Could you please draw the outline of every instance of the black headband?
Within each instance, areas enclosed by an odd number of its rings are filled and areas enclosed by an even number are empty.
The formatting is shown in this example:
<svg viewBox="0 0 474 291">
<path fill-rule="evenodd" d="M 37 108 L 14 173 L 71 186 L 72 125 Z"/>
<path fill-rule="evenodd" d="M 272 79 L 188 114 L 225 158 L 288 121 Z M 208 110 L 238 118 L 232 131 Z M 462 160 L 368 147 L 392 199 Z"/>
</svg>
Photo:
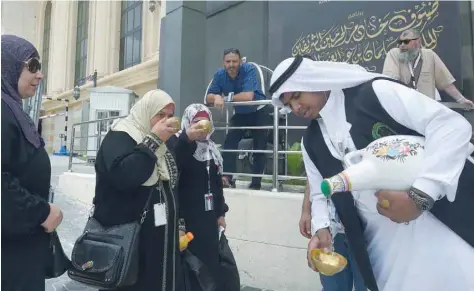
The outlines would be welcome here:
<svg viewBox="0 0 474 291">
<path fill-rule="evenodd" d="M 306 56 L 297 55 L 299 56 L 295 56 L 294 60 L 290 66 L 284 71 L 280 77 L 271 85 L 269 89 L 269 93 L 272 94 L 276 92 L 294 73 L 299 67 L 301 64 L 304 58 L 310 59 L 314 61 L 314 60 L 315 59 L 310 56 Z"/>
</svg>

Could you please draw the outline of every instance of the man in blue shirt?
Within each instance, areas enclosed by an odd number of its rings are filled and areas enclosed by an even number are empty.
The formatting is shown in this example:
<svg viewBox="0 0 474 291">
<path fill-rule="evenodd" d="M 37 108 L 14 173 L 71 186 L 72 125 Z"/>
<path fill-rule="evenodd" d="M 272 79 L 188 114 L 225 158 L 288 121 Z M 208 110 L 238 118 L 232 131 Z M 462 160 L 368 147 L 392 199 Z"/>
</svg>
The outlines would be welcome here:
<svg viewBox="0 0 474 291">
<path fill-rule="evenodd" d="M 255 66 L 247 63 L 242 63 L 241 55 L 238 49 L 228 49 L 224 51 L 224 68 L 219 69 L 214 75 L 213 80 L 207 92 L 205 103 L 218 108 L 223 108 L 224 102 L 232 102 L 260 100 L 265 100 L 266 98 L 262 91 Z M 235 113 L 230 122 L 230 127 L 257 126 L 263 126 L 271 124 L 267 106 L 234 106 Z M 228 132 L 222 149 L 237 149 L 238 145 L 244 134 L 244 130 L 240 129 L 232 129 Z M 268 130 L 251 130 L 253 141 L 253 146 L 255 150 L 262 150 L 266 149 Z M 224 166 L 224 172 L 236 173 L 236 153 L 223 152 Z M 262 153 L 254 153 L 253 168 L 253 174 L 263 174 L 265 165 L 265 155 Z M 253 177 L 249 188 L 254 189 L 261 189 L 261 178 Z M 226 187 L 234 187 L 235 185 L 232 180 L 232 176 L 223 176 L 223 182 Z"/>
</svg>

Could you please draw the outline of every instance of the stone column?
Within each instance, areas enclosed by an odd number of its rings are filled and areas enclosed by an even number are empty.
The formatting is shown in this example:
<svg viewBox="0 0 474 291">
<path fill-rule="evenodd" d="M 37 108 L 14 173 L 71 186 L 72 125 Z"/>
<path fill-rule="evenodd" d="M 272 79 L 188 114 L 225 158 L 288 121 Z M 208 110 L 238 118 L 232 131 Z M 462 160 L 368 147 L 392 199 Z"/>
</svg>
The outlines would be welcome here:
<svg viewBox="0 0 474 291">
<path fill-rule="evenodd" d="M 68 79 L 68 74 L 65 74 L 65 67 L 69 64 L 68 59 L 68 47 L 71 45 L 69 36 L 71 32 L 70 22 L 69 20 L 72 16 L 72 11 L 71 6 L 76 4 L 70 1 L 52 1 L 51 29 L 50 50 L 48 80 L 48 91 L 54 95 L 62 92 L 67 89 Z"/>
<path fill-rule="evenodd" d="M 156 8 L 152 13 L 149 9 L 148 2 L 143 3 L 142 19 L 142 23 L 143 27 L 142 32 L 142 62 L 152 59 L 157 58 L 159 50 L 160 31 L 161 17 L 161 5 L 156 4 Z"/>
<path fill-rule="evenodd" d="M 64 90 L 66 91 L 74 88 L 75 76 L 75 62 L 77 31 L 78 1 L 71 1 L 69 7 L 69 16 L 67 25 L 68 27 L 67 43 L 66 48 L 66 62 L 63 68 L 63 71 L 65 75 L 65 83 Z M 51 54 L 50 57 L 51 60 Z"/>
<path fill-rule="evenodd" d="M 205 46 L 206 42 L 205 38 L 206 26 L 206 2 L 202 1 L 167 1 L 166 6 L 166 16 L 162 19 L 160 48 L 158 86 L 170 94 L 176 102 L 176 115 L 180 116 L 188 104 L 196 102 L 202 102 L 203 95 L 206 88 L 205 79 Z"/>
<path fill-rule="evenodd" d="M 115 8 L 121 4 L 119 1 L 91 1 L 90 4 L 89 18 L 88 53 L 87 68 L 86 75 L 92 75 L 96 69 L 99 77 L 111 74 L 110 63 L 113 58 L 113 48 L 112 41 L 117 33 L 118 35 L 120 25 L 116 26 L 110 25 L 115 22 L 117 19 Z M 111 28 L 115 26 L 115 30 Z"/>
<path fill-rule="evenodd" d="M 110 10 L 108 15 L 110 19 L 108 22 L 108 27 L 109 35 L 107 43 L 107 47 L 110 47 L 107 57 L 107 73 L 112 74 L 119 71 L 120 44 L 121 17 L 121 1 L 111 1 Z"/>
</svg>

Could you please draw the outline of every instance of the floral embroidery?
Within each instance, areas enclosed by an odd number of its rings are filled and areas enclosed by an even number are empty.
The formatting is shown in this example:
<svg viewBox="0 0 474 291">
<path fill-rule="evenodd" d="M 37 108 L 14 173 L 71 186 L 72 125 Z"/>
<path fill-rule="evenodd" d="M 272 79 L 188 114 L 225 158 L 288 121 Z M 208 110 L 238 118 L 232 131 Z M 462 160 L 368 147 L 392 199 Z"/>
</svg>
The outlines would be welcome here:
<svg viewBox="0 0 474 291">
<path fill-rule="evenodd" d="M 177 165 L 174 158 L 172 154 L 167 150 L 165 154 L 165 159 L 167 166 L 169 172 L 170 178 L 171 189 L 174 189 L 176 187 L 178 176 L 178 170 Z"/>
<path fill-rule="evenodd" d="M 388 141 L 375 143 L 374 145 L 369 148 L 376 157 L 381 159 L 385 161 L 390 160 L 397 160 L 403 163 L 408 156 L 417 156 L 419 149 L 425 149 L 420 143 L 411 143 L 404 139 L 395 139 Z"/>
</svg>

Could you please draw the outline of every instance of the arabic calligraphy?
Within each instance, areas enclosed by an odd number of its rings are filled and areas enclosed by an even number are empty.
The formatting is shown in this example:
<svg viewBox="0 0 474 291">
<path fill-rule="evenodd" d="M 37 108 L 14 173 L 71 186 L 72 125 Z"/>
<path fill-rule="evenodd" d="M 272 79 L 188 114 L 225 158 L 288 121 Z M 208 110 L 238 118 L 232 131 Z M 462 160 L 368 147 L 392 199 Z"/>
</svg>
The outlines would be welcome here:
<svg viewBox="0 0 474 291">
<path fill-rule="evenodd" d="M 316 60 L 325 61 L 335 61 L 359 64 L 370 71 L 378 70 L 372 61 L 384 59 L 388 51 L 396 46 L 399 35 L 406 29 L 415 28 L 421 32 L 423 48 L 434 49 L 437 45 L 437 41 L 444 28 L 444 25 L 433 25 L 434 20 L 439 16 L 439 1 L 425 2 L 415 5 L 411 8 L 390 12 L 380 16 L 371 16 L 363 19 L 364 12 L 358 11 L 348 16 L 350 22 L 343 24 L 335 24 L 328 29 L 324 29 L 298 38 L 292 48 L 292 55 L 312 55 Z"/>
</svg>

